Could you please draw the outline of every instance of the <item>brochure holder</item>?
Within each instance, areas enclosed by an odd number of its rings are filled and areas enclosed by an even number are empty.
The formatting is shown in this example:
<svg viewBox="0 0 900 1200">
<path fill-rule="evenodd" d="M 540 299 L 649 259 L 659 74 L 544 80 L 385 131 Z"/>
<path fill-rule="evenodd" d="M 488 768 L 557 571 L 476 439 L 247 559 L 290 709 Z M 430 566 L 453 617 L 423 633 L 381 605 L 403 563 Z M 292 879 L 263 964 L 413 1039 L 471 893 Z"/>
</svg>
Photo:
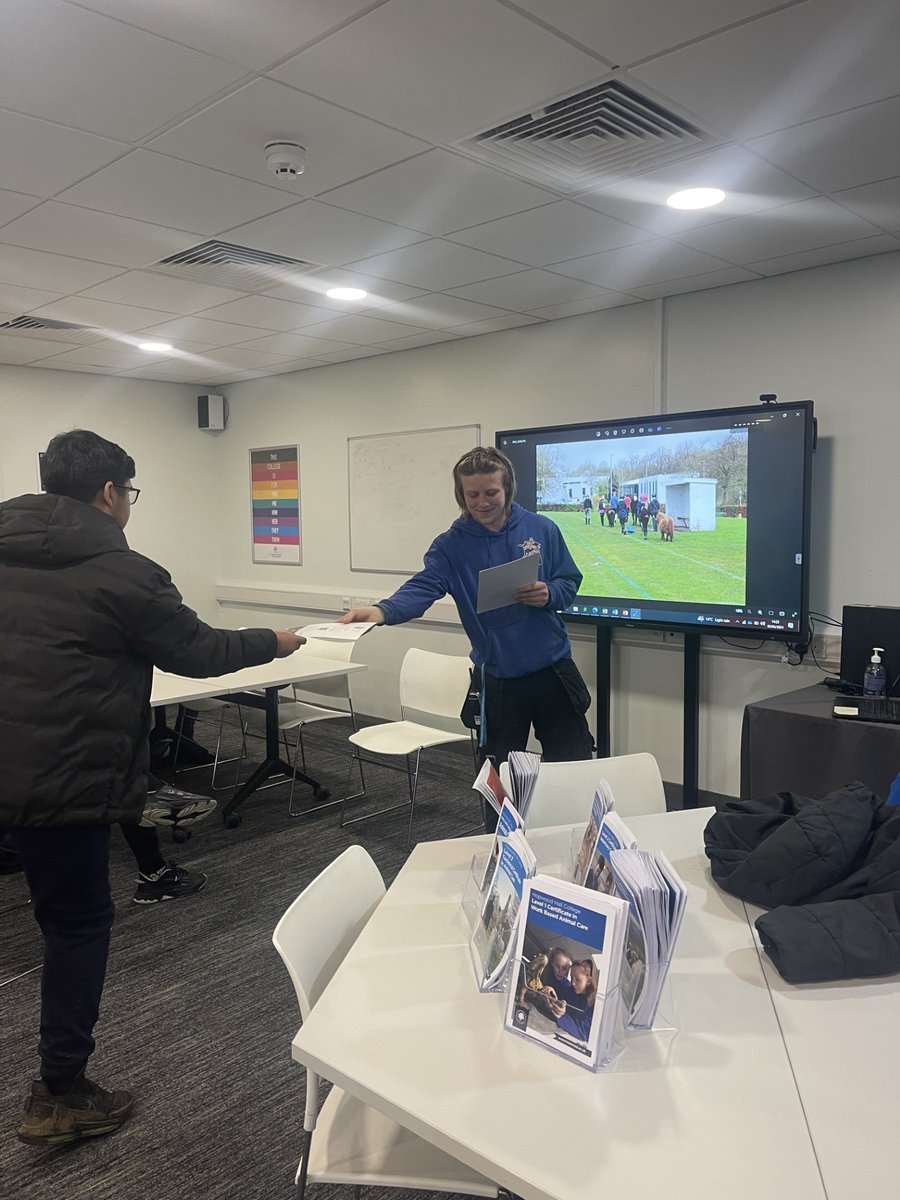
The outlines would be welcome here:
<svg viewBox="0 0 900 1200">
<path fill-rule="evenodd" d="M 487 865 L 487 854 L 473 855 L 463 892 L 461 905 L 470 934 L 470 947 L 476 983 L 480 991 L 495 993 L 508 991 L 511 963 L 507 966 L 499 977 L 489 984 L 482 982 L 493 974 L 495 966 L 505 951 L 507 943 L 496 928 L 490 937 L 480 936 L 477 929 L 484 899 L 481 892 L 481 885 Z"/>
</svg>

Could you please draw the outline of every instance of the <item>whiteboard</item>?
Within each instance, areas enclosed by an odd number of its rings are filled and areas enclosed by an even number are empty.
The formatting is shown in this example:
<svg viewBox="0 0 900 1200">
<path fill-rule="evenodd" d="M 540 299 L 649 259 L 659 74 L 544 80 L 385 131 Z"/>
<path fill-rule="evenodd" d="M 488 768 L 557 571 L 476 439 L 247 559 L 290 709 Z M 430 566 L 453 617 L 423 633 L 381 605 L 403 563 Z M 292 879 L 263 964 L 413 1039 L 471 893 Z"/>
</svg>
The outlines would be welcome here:
<svg viewBox="0 0 900 1200">
<path fill-rule="evenodd" d="M 480 444 L 480 424 L 348 438 L 348 467 L 351 570 L 412 575 L 421 568 L 424 553 L 436 536 L 447 529 L 460 513 L 453 494 L 451 472 L 454 464 L 465 452 Z"/>
</svg>

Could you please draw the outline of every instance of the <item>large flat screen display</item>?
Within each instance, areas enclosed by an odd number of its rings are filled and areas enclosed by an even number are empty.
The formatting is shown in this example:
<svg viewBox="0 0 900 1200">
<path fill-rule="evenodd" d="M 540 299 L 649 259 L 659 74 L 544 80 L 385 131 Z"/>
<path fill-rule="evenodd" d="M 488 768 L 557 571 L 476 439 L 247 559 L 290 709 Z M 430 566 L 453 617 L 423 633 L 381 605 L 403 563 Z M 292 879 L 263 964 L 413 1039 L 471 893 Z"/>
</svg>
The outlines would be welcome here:
<svg viewBox="0 0 900 1200">
<path fill-rule="evenodd" d="M 808 558 L 812 451 L 815 425 L 811 400 L 792 404 L 751 406 L 497 432 L 496 444 L 515 464 L 519 502 L 557 522 L 584 578 L 579 593 L 564 615 L 578 621 L 704 630 L 796 641 L 804 639 L 808 622 Z"/>
</svg>

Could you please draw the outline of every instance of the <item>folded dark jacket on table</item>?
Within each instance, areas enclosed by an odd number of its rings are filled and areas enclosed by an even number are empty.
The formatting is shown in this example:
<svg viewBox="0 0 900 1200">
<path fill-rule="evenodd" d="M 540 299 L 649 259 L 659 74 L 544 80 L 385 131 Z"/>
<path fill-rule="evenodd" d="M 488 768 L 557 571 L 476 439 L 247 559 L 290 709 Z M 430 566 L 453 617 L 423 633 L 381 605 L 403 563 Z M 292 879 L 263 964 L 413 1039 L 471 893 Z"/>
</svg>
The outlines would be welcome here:
<svg viewBox="0 0 900 1200">
<path fill-rule="evenodd" d="M 709 820 L 704 836 L 713 878 L 725 891 L 770 910 L 755 922 L 764 948 L 783 978 L 792 984 L 877 976 L 900 971 L 900 807 L 886 805 L 866 786 L 856 781 L 818 800 L 787 792 L 748 801 L 729 802 Z"/>
</svg>

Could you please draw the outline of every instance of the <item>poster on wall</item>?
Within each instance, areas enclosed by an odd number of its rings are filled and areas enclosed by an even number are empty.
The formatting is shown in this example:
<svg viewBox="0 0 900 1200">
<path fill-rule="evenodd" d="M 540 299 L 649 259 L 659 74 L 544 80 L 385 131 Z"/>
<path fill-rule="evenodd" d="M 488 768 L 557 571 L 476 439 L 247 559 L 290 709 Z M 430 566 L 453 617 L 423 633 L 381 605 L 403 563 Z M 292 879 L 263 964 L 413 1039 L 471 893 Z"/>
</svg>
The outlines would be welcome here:
<svg viewBox="0 0 900 1200">
<path fill-rule="evenodd" d="M 285 446 L 250 450 L 252 518 L 252 563 L 302 564 L 300 520 L 299 446 Z"/>
</svg>

